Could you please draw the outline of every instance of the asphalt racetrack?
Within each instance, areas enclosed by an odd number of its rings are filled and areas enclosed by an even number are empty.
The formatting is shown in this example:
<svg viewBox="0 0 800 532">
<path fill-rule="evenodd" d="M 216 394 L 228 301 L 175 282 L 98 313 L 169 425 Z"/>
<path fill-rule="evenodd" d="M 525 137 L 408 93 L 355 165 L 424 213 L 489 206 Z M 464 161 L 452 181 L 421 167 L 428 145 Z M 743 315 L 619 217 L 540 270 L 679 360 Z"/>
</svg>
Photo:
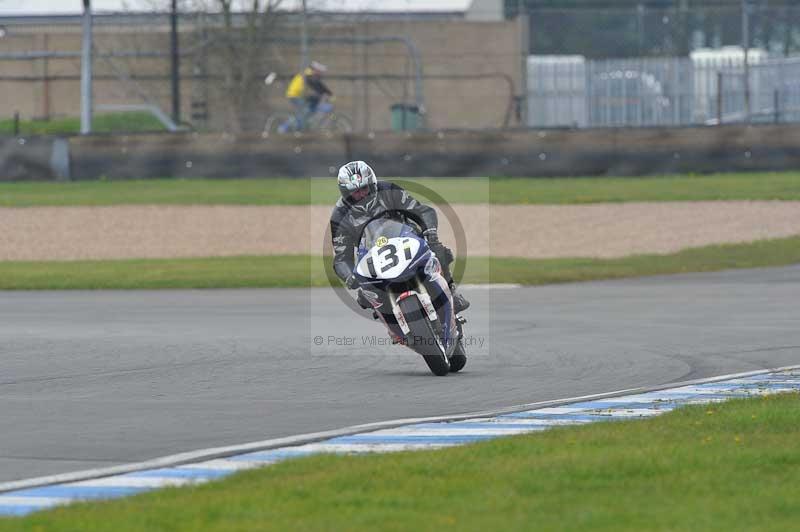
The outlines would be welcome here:
<svg viewBox="0 0 800 532">
<path fill-rule="evenodd" d="M 470 359 L 463 373 L 440 378 L 431 375 L 421 358 L 403 347 L 387 345 L 382 327 L 347 310 L 330 289 L 109 292 L 0 292 L 0 482 L 143 460 L 184 451 L 318 431 L 374 421 L 472 411 L 800 363 L 800 266 L 541 287 L 464 290 L 474 304 L 467 312 Z"/>
</svg>

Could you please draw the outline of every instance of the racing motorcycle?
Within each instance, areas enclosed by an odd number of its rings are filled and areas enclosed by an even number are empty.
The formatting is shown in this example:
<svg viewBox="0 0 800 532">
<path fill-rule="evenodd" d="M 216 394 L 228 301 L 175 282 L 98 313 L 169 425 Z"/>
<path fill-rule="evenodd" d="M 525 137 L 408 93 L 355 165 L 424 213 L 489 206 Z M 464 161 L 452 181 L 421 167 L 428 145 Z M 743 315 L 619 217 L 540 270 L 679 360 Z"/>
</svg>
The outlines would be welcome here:
<svg viewBox="0 0 800 532">
<path fill-rule="evenodd" d="M 432 372 L 438 376 L 461 370 L 466 363 L 462 326 L 467 321 L 455 314 L 451 292 L 442 274 L 439 260 L 420 235 L 419 229 L 394 219 L 382 218 L 373 220 L 365 226 L 357 252 L 355 274 L 361 287 L 358 297 L 372 308 L 375 319 L 381 319 L 386 326 L 394 343 L 404 345 L 421 355 Z"/>
</svg>

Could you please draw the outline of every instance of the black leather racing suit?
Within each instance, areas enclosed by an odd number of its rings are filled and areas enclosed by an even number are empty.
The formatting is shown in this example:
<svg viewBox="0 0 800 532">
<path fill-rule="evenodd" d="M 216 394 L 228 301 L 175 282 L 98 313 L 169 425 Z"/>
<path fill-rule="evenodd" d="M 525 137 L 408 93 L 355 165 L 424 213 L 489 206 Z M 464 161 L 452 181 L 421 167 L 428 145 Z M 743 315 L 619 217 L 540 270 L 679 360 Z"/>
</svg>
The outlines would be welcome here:
<svg viewBox="0 0 800 532">
<path fill-rule="evenodd" d="M 331 216 L 331 231 L 334 254 L 333 266 L 337 275 L 345 282 L 352 273 L 355 265 L 354 253 L 365 225 L 372 220 L 383 216 L 413 221 L 423 230 L 438 229 L 438 218 L 434 209 L 417 201 L 404 189 L 390 182 L 379 181 L 375 198 L 370 197 L 363 203 L 352 203 L 342 197 L 338 200 Z M 449 250 L 437 240 L 428 244 L 440 260 L 443 275 L 449 284 L 453 282 L 449 267 L 453 256 Z"/>
</svg>

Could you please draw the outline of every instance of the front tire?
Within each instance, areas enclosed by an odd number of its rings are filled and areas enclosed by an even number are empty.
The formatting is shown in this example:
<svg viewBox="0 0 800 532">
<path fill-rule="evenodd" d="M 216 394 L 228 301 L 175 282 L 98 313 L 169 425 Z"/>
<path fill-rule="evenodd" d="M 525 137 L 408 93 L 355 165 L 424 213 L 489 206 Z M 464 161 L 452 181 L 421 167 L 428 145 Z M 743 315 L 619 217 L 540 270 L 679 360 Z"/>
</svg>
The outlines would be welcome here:
<svg viewBox="0 0 800 532">
<path fill-rule="evenodd" d="M 335 123 L 337 123 L 335 127 L 338 132 L 343 133 L 350 133 L 353 131 L 353 127 L 349 119 L 343 116 L 337 114 Z"/>
<path fill-rule="evenodd" d="M 449 361 L 450 365 L 450 372 L 454 373 L 460 371 L 466 365 L 467 359 L 464 347 L 461 339 L 459 339 L 455 350 Z"/>
<path fill-rule="evenodd" d="M 450 370 L 450 364 L 434 330 L 417 297 L 411 296 L 399 301 L 399 307 L 405 318 L 410 330 L 406 337 L 408 346 L 423 357 L 431 372 L 438 376 L 445 376 Z"/>
<path fill-rule="evenodd" d="M 351 133 L 353 130 L 352 125 L 349 120 L 345 116 L 334 112 L 324 120 L 319 129 L 323 131 L 329 131 L 335 133 Z"/>
</svg>

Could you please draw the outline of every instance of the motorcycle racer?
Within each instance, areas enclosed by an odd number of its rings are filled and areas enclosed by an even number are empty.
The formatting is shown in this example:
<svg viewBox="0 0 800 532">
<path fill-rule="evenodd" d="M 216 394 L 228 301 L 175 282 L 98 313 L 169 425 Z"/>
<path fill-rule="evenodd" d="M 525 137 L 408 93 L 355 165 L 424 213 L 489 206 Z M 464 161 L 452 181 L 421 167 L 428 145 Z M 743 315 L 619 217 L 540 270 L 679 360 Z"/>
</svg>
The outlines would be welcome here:
<svg viewBox="0 0 800 532">
<path fill-rule="evenodd" d="M 358 281 L 353 274 L 355 264 L 354 255 L 363 227 L 370 221 L 383 215 L 388 217 L 395 216 L 410 219 L 422 229 L 422 234 L 432 252 L 439 258 L 443 275 L 449 286 L 453 297 L 454 309 L 456 313 L 466 310 L 470 304 L 456 289 L 450 270 L 450 264 L 453 260 L 453 253 L 438 240 L 438 219 L 435 209 L 416 200 L 404 189 L 393 183 L 378 180 L 372 168 L 365 161 L 352 161 L 342 166 L 338 173 L 338 185 L 341 196 L 335 206 L 330 219 L 332 240 L 334 255 L 333 266 L 337 275 L 351 289 L 359 288 Z M 363 307 L 367 307 L 359 297 L 359 302 Z"/>
</svg>

